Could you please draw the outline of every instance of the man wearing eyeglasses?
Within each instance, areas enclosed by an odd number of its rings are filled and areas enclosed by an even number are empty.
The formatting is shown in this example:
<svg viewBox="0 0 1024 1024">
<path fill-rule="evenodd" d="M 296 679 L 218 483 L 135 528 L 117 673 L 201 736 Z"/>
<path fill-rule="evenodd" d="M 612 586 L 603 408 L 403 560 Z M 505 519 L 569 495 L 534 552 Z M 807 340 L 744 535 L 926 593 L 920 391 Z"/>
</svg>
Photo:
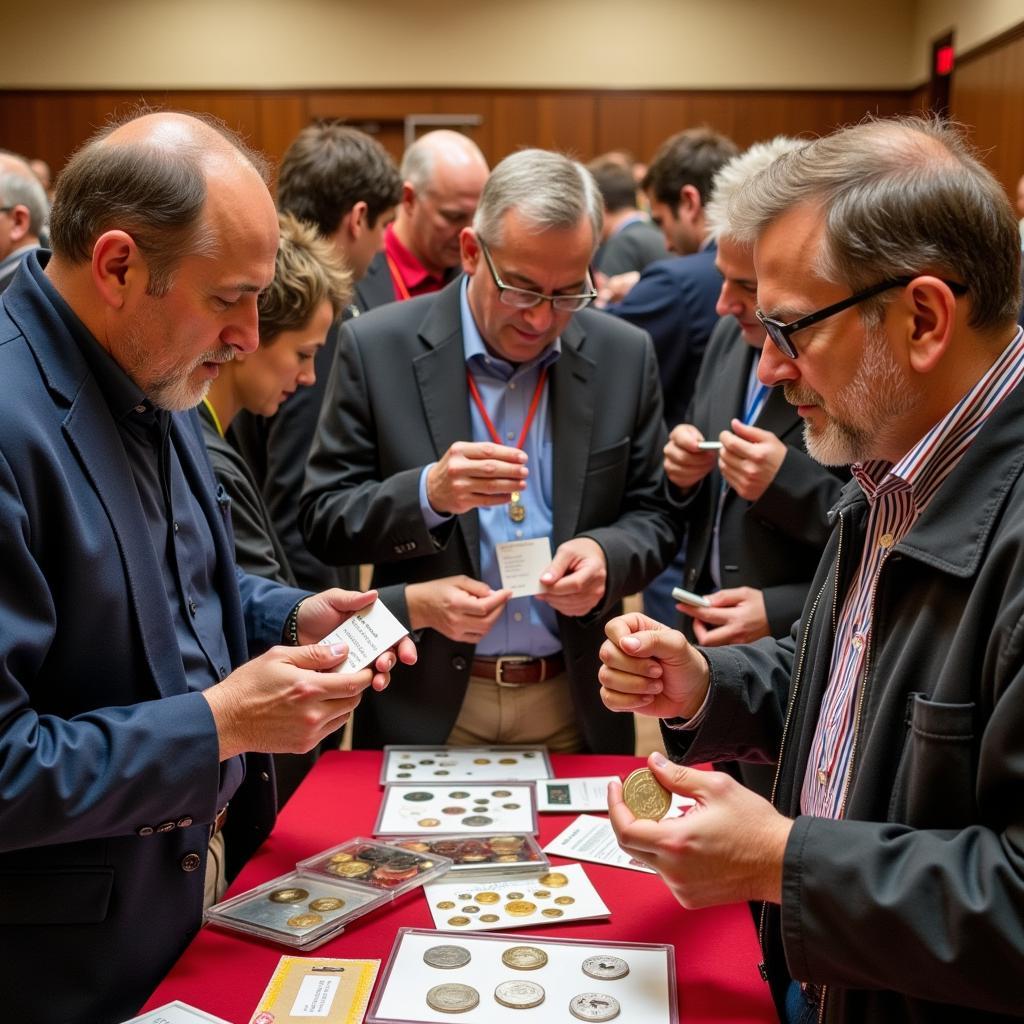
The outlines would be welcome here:
<svg viewBox="0 0 1024 1024">
<path fill-rule="evenodd" d="M 382 598 L 420 636 L 419 671 L 404 674 L 355 724 L 356 745 L 391 743 L 546 743 L 554 749 L 632 752 L 632 721 L 606 713 L 593 686 L 604 622 L 665 563 L 679 541 L 664 491 L 660 458 L 665 439 L 656 358 L 647 334 L 586 308 L 595 295 L 588 268 L 600 230 L 601 196 L 585 168 L 556 154 L 529 149 L 509 157 L 493 170 L 472 225 L 461 234 L 463 277 L 438 295 L 378 309 L 345 325 L 310 461 L 302 503 L 302 523 L 310 546 L 324 561 L 372 561 Z M 531 578 L 536 596 L 515 596 L 501 585 L 497 544 L 539 540 L 551 549 Z"/>
<path fill-rule="evenodd" d="M 715 773 L 702 773 L 652 757 L 652 769 L 670 789 L 696 797 L 697 813 L 659 823 L 634 820 L 613 783 L 609 811 L 621 844 L 657 870 L 687 908 L 744 899 L 762 900 L 762 971 L 785 1021 L 1002 1021 L 1021 1016 L 1019 966 L 1024 955 L 1024 359 L 1024 338 L 1015 323 L 1019 301 L 1020 236 L 1006 195 L 954 128 L 910 118 L 861 124 L 785 155 L 756 177 L 729 207 L 733 227 L 753 244 L 760 310 L 768 335 L 758 371 L 762 382 L 781 387 L 804 421 L 808 451 L 823 464 L 852 462 L 854 476 L 833 510 L 834 531 L 791 637 L 722 649 L 690 647 L 681 635 L 639 615 L 610 622 L 600 678 L 607 707 L 660 716 L 670 756 L 685 764 L 724 758 L 778 760 L 771 803 Z"/>
</svg>

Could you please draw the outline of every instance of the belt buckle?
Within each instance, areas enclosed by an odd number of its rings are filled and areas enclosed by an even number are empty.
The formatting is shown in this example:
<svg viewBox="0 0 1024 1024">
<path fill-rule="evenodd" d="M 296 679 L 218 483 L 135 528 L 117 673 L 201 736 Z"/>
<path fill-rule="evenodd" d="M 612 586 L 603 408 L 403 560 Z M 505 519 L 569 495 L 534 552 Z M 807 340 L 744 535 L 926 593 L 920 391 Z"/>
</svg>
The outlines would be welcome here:
<svg viewBox="0 0 1024 1024">
<path fill-rule="evenodd" d="M 510 688 L 518 688 L 525 684 L 520 683 L 506 682 L 503 678 L 503 667 L 506 663 L 515 664 L 524 664 L 535 660 L 525 656 L 500 656 L 496 658 L 495 673 L 495 681 L 498 686 Z"/>
</svg>

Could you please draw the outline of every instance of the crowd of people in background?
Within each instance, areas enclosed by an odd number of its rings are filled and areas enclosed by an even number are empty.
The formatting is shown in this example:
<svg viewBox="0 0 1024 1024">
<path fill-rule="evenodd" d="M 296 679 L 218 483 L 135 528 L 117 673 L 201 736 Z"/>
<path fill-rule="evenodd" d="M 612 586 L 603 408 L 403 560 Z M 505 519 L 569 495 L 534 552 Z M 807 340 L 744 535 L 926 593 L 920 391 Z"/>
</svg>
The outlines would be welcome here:
<svg viewBox="0 0 1024 1024">
<path fill-rule="evenodd" d="M 921 118 L 876 119 L 816 140 L 778 137 L 743 149 L 710 127 L 690 127 L 667 139 L 643 166 L 619 151 L 582 163 L 555 152 L 524 148 L 491 166 L 471 137 L 446 129 L 421 135 L 397 162 L 367 133 L 332 121 L 304 128 L 275 169 L 213 119 L 152 111 L 108 126 L 68 161 L 51 196 L 48 167 L 0 150 L 0 515 L 5 523 L 0 608 L 0 868 L 17 900 L 0 899 L 1 985 L 15 1018 L 40 1020 L 31 982 L 54 957 L 65 966 L 47 1001 L 48 1020 L 114 1022 L 132 1014 L 162 977 L 322 751 L 337 747 L 347 722 L 357 748 L 399 744 L 543 744 L 559 752 L 633 753 L 635 713 L 659 719 L 669 759 L 650 756 L 658 780 L 699 806 L 671 822 L 635 820 L 612 785 L 610 815 L 621 845 L 657 871 L 683 906 L 758 900 L 765 975 L 783 1020 L 1005 1020 L 1021 1014 L 1016 968 L 1024 949 L 1024 480 L 1021 237 L 1009 199 L 954 127 Z M 379 597 L 411 634 L 359 673 L 334 672 L 348 651 L 316 642 Z M 532 594 L 513 592 L 502 577 L 502 544 L 540 544 L 544 566 Z M 623 613 L 623 599 L 642 591 L 644 612 Z"/>
</svg>

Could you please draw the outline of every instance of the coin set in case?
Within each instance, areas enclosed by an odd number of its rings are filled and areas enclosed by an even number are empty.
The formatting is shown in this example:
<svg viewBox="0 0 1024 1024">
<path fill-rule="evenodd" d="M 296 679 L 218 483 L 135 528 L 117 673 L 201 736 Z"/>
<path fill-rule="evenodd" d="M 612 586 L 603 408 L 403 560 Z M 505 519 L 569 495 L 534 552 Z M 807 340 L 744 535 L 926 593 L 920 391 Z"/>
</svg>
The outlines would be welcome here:
<svg viewBox="0 0 1024 1024">
<path fill-rule="evenodd" d="M 507 833 L 536 835 L 538 828 L 533 784 L 493 783 L 461 783 L 431 784 L 389 784 L 385 788 L 374 830 L 375 836 L 469 835 Z"/>
<path fill-rule="evenodd" d="M 365 1024 L 420 1024 L 457 1019 L 468 1024 L 491 1024 L 502 1021 L 537 1022 L 615 1022 L 619 1024 L 678 1024 L 674 948 L 669 944 L 609 943 L 557 938 L 539 942 L 528 936 L 444 933 L 401 927 Z"/>
<path fill-rule="evenodd" d="M 446 878 L 424 885 L 423 892 L 436 927 L 461 932 L 531 927 L 611 916 L 610 912 L 580 864 L 569 864 L 535 877 L 508 879 Z"/>
<path fill-rule="evenodd" d="M 387 843 L 423 856 L 443 856 L 451 859 L 452 865 L 448 877 L 473 877 L 502 875 L 529 876 L 549 871 L 550 861 L 533 836 L 522 834 L 502 834 L 473 836 L 458 835 L 411 837 L 389 839 Z"/>
<path fill-rule="evenodd" d="M 495 782 L 532 781 L 553 777 L 550 761 L 546 746 L 495 746 L 463 747 L 389 746 L 384 748 L 380 783 L 460 781 L 469 782 Z"/>
<path fill-rule="evenodd" d="M 218 926 L 258 936 L 302 950 L 314 949 L 341 932 L 348 923 L 391 901 L 403 893 L 447 872 L 452 861 L 440 856 L 422 857 L 360 836 L 298 863 L 295 870 L 213 906 L 205 913 L 205 920 Z"/>
</svg>

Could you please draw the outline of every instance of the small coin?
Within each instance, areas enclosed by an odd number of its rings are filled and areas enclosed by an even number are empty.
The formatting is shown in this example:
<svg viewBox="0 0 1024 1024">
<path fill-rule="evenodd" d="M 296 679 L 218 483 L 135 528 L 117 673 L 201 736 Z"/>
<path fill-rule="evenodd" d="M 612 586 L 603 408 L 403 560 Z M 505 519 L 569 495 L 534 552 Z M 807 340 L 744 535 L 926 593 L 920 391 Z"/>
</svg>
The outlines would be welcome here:
<svg viewBox="0 0 1024 1024">
<path fill-rule="evenodd" d="M 455 815 L 466 814 L 466 808 L 458 806 L 451 806 L 442 808 L 442 814 Z"/>
<path fill-rule="evenodd" d="M 426 859 L 417 861 L 417 867 L 420 872 L 424 871 L 429 870 L 435 867 L 435 862 Z"/>
<path fill-rule="evenodd" d="M 416 768 L 415 764 L 411 763 L 402 763 L 397 766 L 401 769 L 406 770 L 410 770 Z"/>
<path fill-rule="evenodd" d="M 516 970 L 535 970 L 544 967 L 548 962 L 548 954 L 541 948 L 524 945 L 509 947 L 502 954 L 502 962 L 506 966 Z"/>
<path fill-rule="evenodd" d="M 550 897 L 551 893 L 547 890 L 538 890 L 533 893 L 534 898 L 543 899 Z"/>
<path fill-rule="evenodd" d="M 524 898 L 524 894 L 520 892 L 507 892 L 506 895 L 506 899 L 511 900 L 520 900 Z"/>
<path fill-rule="evenodd" d="M 569 880 L 565 874 L 558 872 L 550 872 L 539 877 L 538 882 L 545 887 L 556 888 L 564 887 L 568 884 Z"/>
<path fill-rule="evenodd" d="M 493 914 L 482 914 L 479 919 L 482 922 L 491 923 L 499 921 L 500 919 L 499 915 Z"/>
<path fill-rule="evenodd" d="M 629 974 L 630 969 L 628 963 L 620 957 L 609 955 L 588 957 L 583 961 L 582 966 L 583 973 L 598 980 L 614 980 L 624 977 Z"/>
<path fill-rule="evenodd" d="M 511 900 L 505 904 L 505 912 L 513 916 L 527 916 L 535 912 L 537 908 L 534 903 L 524 900 Z"/>
<path fill-rule="evenodd" d="M 450 983 L 433 987 L 426 993 L 426 1003 L 435 1011 L 447 1013 L 460 1013 L 469 1011 L 479 1005 L 479 993 L 469 985 Z"/>
<path fill-rule="evenodd" d="M 289 918 L 286 923 L 289 927 L 296 928 L 307 928 L 319 924 L 323 921 L 323 917 L 319 914 L 315 913 L 302 913 Z"/>
<path fill-rule="evenodd" d="M 352 861 L 354 857 L 353 853 L 344 852 L 334 854 L 330 857 L 328 863 L 346 863 Z"/>
<path fill-rule="evenodd" d="M 523 753 L 523 758 L 535 758 L 537 755 L 535 751 L 528 751 Z"/>
<path fill-rule="evenodd" d="M 451 774 L 449 770 L 441 769 L 440 770 L 436 770 L 432 773 L 436 776 L 447 776 Z"/>
<path fill-rule="evenodd" d="M 487 758 L 476 758 L 472 763 L 479 765 L 485 765 L 491 763 L 491 759 Z"/>
<path fill-rule="evenodd" d="M 500 901 L 500 897 L 498 893 L 489 891 L 481 892 L 476 895 L 476 902 L 483 904 L 493 904 Z"/>
<path fill-rule="evenodd" d="M 541 911 L 543 916 L 550 918 L 557 918 L 564 915 L 564 911 L 558 908 L 546 908 Z"/>
<path fill-rule="evenodd" d="M 323 912 L 328 912 L 337 910 L 341 908 L 345 905 L 345 901 L 339 898 L 331 897 L 323 897 L 312 900 L 309 905 L 309 908 L 314 911 Z"/>
<path fill-rule="evenodd" d="M 419 760 L 419 764 L 424 765 L 432 765 L 435 763 L 435 759 L 426 758 Z"/>
<path fill-rule="evenodd" d="M 423 959 L 425 963 L 436 968 L 445 969 L 453 969 L 462 967 L 469 963 L 471 959 L 470 951 L 460 946 L 452 945 L 440 945 L 431 947 L 424 952 Z"/>
<path fill-rule="evenodd" d="M 468 901 L 473 898 L 472 894 L 468 893 L 459 893 L 456 898 L 461 901 Z"/>
<path fill-rule="evenodd" d="M 521 805 L 518 803 L 510 802 L 502 805 L 503 809 L 510 810 L 517 810 L 521 808 Z"/>
<path fill-rule="evenodd" d="M 523 847 L 525 840 L 520 836 L 496 836 L 488 839 L 487 843 L 495 852 L 508 853 L 515 852 Z"/>
<path fill-rule="evenodd" d="M 494 998 L 500 1004 L 507 1007 L 519 1009 L 527 1009 L 540 1005 L 544 1000 L 546 991 L 539 985 L 532 981 L 520 980 L 501 982 L 495 989 Z"/>
<path fill-rule="evenodd" d="M 425 802 L 433 799 L 433 793 L 422 791 L 414 791 L 403 795 L 403 799 L 407 801 L 416 802 Z"/>
<path fill-rule="evenodd" d="M 559 905 L 570 905 L 574 904 L 575 900 L 572 896 L 559 896 L 554 899 L 554 902 Z"/>
<path fill-rule="evenodd" d="M 412 777 L 411 773 L 407 772 L 398 772 L 395 776 L 399 779 L 408 779 Z"/>
<path fill-rule="evenodd" d="M 470 904 L 462 907 L 462 914 L 474 914 L 479 913 L 479 908 L 475 905 Z"/>
<path fill-rule="evenodd" d="M 309 897 L 309 893 L 307 890 L 293 887 L 275 890 L 268 895 L 268 899 L 276 903 L 291 904 L 300 903 Z"/>
<path fill-rule="evenodd" d="M 473 827 L 483 827 L 493 824 L 493 819 L 484 815 L 471 815 L 462 819 L 462 824 Z"/>
<path fill-rule="evenodd" d="M 436 907 L 439 909 L 445 910 L 449 910 L 454 909 L 456 905 L 455 902 L 448 900 L 437 902 Z"/>
<path fill-rule="evenodd" d="M 354 861 L 329 865 L 329 870 L 333 873 L 342 877 L 351 878 L 358 878 L 366 875 L 373 869 L 373 865 L 365 861 L 355 860 Z"/>
<path fill-rule="evenodd" d="M 460 800 L 469 799 L 471 795 L 469 792 L 463 791 L 453 791 L 448 794 L 450 799 Z"/>
<path fill-rule="evenodd" d="M 418 820 L 417 824 L 421 827 L 427 828 L 432 827 L 436 827 L 441 824 L 440 820 L 435 818 L 424 818 Z"/>
<path fill-rule="evenodd" d="M 520 855 L 511 853 L 509 854 L 502 854 L 495 856 L 495 861 L 503 863 L 514 863 L 520 861 Z"/>
<path fill-rule="evenodd" d="M 513 765 L 518 763 L 517 758 L 509 757 L 505 758 L 499 759 L 498 763 L 504 765 Z"/>
<path fill-rule="evenodd" d="M 414 852 L 425 853 L 430 851 L 430 845 L 424 841 L 412 840 L 400 842 L 401 848 Z"/>
<path fill-rule="evenodd" d="M 671 805 L 671 794 L 658 781 L 652 772 L 647 768 L 640 768 L 632 772 L 623 783 L 623 799 L 627 806 L 637 818 L 659 820 L 664 817 Z"/>
<path fill-rule="evenodd" d="M 490 803 L 490 799 L 486 797 L 480 798 L 474 798 L 473 803 L 479 805 L 486 805 Z"/>
<path fill-rule="evenodd" d="M 452 926 L 459 927 L 467 925 L 471 923 L 471 919 L 465 916 L 457 915 L 448 919 L 448 924 Z"/>
<path fill-rule="evenodd" d="M 592 992 L 586 992 L 575 996 L 568 1006 L 573 1016 L 580 1020 L 588 1022 L 607 1022 L 618 1016 L 620 1012 L 620 1005 L 614 997 L 600 993 Z"/>
<path fill-rule="evenodd" d="M 480 863 L 488 860 L 488 855 L 481 853 L 470 853 L 462 855 L 459 859 L 459 863 Z"/>
<path fill-rule="evenodd" d="M 506 798 L 512 795 L 511 791 L 502 789 L 493 791 L 491 795 L 496 798 Z"/>
</svg>

